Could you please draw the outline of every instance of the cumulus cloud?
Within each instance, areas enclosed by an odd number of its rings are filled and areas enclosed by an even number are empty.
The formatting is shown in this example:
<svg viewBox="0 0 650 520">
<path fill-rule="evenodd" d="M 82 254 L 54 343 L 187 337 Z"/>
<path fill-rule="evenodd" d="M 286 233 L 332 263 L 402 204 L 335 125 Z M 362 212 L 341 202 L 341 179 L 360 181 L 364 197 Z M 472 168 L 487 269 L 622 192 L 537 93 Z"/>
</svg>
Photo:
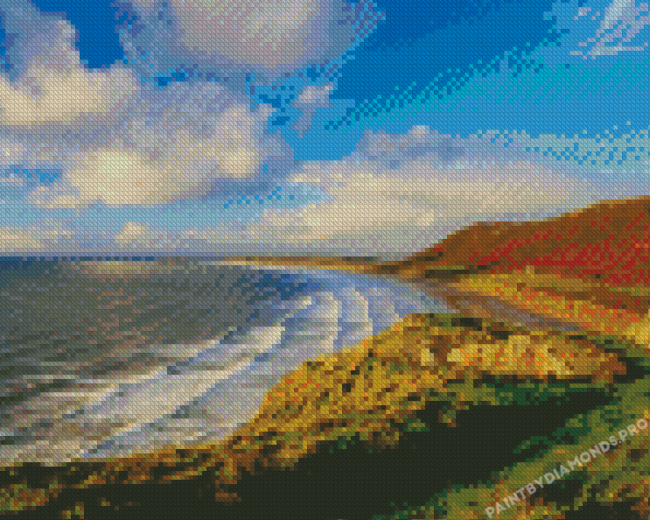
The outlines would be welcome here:
<svg viewBox="0 0 650 520">
<path fill-rule="evenodd" d="M 238 71 L 254 72 L 272 79 L 310 64 L 323 65 L 338 58 L 356 43 L 367 37 L 383 14 L 377 12 L 372 1 L 364 0 L 352 4 L 346 0 L 269 0 L 262 2 L 245 0 L 135 0 L 135 4 L 140 12 L 138 29 L 124 31 L 122 40 L 125 50 L 138 60 L 141 49 L 149 51 L 148 60 L 156 62 L 160 71 L 180 66 L 172 62 L 176 56 L 183 62 L 231 73 Z"/>
<path fill-rule="evenodd" d="M 20 74 L 13 78 L 6 74 L 0 74 L 0 124 L 15 130 L 37 130 L 45 126 L 52 132 L 52 125 L 69 125 L 73 123 L 90 123 L 96 126 L 107 123 L 109 117 L 113 119 L 130 105 L 136 91 L 136 83 L 130 71 L 116 67 L 103 71 L 91 72 L 80 63 L 79 51 L 74 47 L 75 31 L 67 21 L 47 19 L 41 16 L 31 7 L 17 4 L 14 8 L 2 11 L 3 23 L 10 26 L 21 34 L 20 45 L 14 54 Z"/>
<path fill-rule="evenodd" d="M 25 156 L 26 148 L 24 144 L 14 139 L 6 138 L 0 138 L 0 168 L 5 168 L 11 165 L 22 162 Z"/>
<path fill-rule="evenodd" d="M 266 131 L 271 108 L 265 104 L 252 110 L 249 97 L 228 90 L 214 83 L 177 83 L 161 92 L 152 85 L 137 85 L 131 71 L 114 66 L 107 70 L 91 72 L 81 64 L 79 53 L 74 44 L 74 30 L 67 21 L 42 16 L 30 3 L 18 1 L 11 8 L 1 7 L 3 29 L 12 35 L 9 56 L 14 74 L 0 74 L 0 168 L 55 169 L 62 172 L 62 181 L 39 187 L 28 194 L 26 201 L 42 209 L 81 208 L 97 202 L 113 207 L 125 205 L 155 205 L 204 196 L 220 181 L 239 181 L 253 178 L 262 172 L 286 171 L 294 155 L 280 136 L 268 135 Z"/>
<path fill-rule="evenodd" d="M 123 247 L 127 247 L 135 241 L 140 240 L 146 236 L 148 226 L 136 223 L 137 222 L 127 222 L 122 228 L 119 234 L 115 235 L 115 241 L 119 243 Z"/>
<path fill-rule="evenodd" d="M 306 162 L 288 178 L 283 188 L 290 192 L 292 187 L 317 188 L 325 192 L 325 202 L 298 207 L 273 208 L 262 212 L 256 220 L 245 224 L 235 222 L 174 232 L 149 231 L 128 241 L 128 250 L 189 251 L 219 254 L 335 254 L 388 256 L 422 250 L 453 232 L 476 221 L 495 220 L 525 220 L 543 218 L 588 205 L 602 199 L 638 195 L 635 191 L 646 189 L 639 183 L 629 183 L 622 177 L 620 183 L 581 178 L 567 173 L 567 169 L 542 160 L 543 155 L 525 152 L 534 141 L 525 137 L 506 150 L 501 143 L 473 136 L 463 139 L 438 134 L 427 127 L 417 126 L 407 134 L 390 135 L 369 133 L 358 143 L 356 151 L 343 160 Z M 147 223 L 138 223 L 136 229 L 141 230 Z M 545 135 L 540 140 L 550 142 Z"/>
<path fill-rule="evenodd" d="M 166 182 L 166 172 L 160 170 L 143 156 L 135 152 L 114 148 L 88 153 L 73 170 L 66 172 L 66 187 L 62 188 L 39 187 L 30 194 L 28 202 L 50 208 L 55 207 L 72 208 L 100 201 L 109 205 L 166 203 L 172 195 L 171 183 Z"/>
<path fill-rule="evenodd" d="M 326 203 L 309 206 L 299 210 L 272 209 L 264 213 L 257 224 L 251 225 L 247 231 L 251 240 L 269 240 L 285 242 L 293 250 L 331 251 L 346 250 L 357 254 L 383 252 L 417 251 L 439 240 L 454 230 L 478 220 L 496 219 L 514 215 L 523 217 L 547 212 L 578 204 L 596 192 L 583 181 L 566 179 L 545 169 L 522 162 L 507 164 L 475 164 L 469 167 L 454 165 L 443 167 L 426 158 L 406 161 L 398 170 L 379 170 L 375 162 L 367 161 L 315 166 L 307 169 L 290 180 L 321 186 L 333 200 Z"/>
<path fill-rule="evenodd" d="M 583 166 L 592 175 L 580 177 L 578 170 L 556 162 L 544 149 L 537 153 L 529 151 L 542 142 L 556 149 L 567 149 L 567 143 L 544 135 L 535 140 L 525 136 L 507 141 L 509 147 L 489 134 L 460 139 L 439 134 L 419 125 L 406 134 L 367 133 L 353 153 L 341 160 L 305 162 L 295 169 L 283 184 L 283 192 L 317 190 L 324 194 L 324 201 L 316 204 L 277 207 L 265 210 L 251 221 L 221 220 L 213 225 L 187 227 L 176 230 L 161 228 L 153 221 L 130 219 L 116 232 L 77 229 L 72 238 L 88 252 L 115 251 L 127 253 L 196 253 L 208 255 L 257 254 L 330 254 L 390 256 L 421 250 L 460 228 L 484 220 L 526 220 L 543 218 L 588 205 L 602 199 L 634 196 L 648 191 L 640 169 L 628 171 L 634 178 L 625 175 L 625 167 Z M 48 247 L 51 251 L 61 250 L 61 242 L 47 242 L 62 235 L 38 235 L 38 229 L 27 230 L 12 228 L 5 232 L 16 248 L 22 239 L 28 248 Z M 154 177 L 146 188 L 134 187 L 131 179 L 124 181 L 134 193 L 116 195 L 121 202 L 139 197 L 146 200 L 146 189 L 154 188 L 163 194 Z M 49 189 L 61 203 L 71 196 L 60 186 Z M 145 170 L 144 176 L 156 175 L 147 164 L 136 164 L 132 170 Z M 583 145 L 587 150 L 590 142 L 600 150 L 602 143 L 585 139 Z M 609 147 L 618 148 L 620 143 L 613 139 Z M 80 200 L 78 196 L 68 201 L 74 205 Z"/>
<path fill-rule="evenodd" d="M 0 78 L 0 124 L 19 128 L 24 127 L 32 129 L 36 127 L 54 123 L 71 124 L 83 116 L 93 115 L 105 117 L 115 112 L 132 94 L 135 88 L 132 76 L 129 72 L 122 70 L 107 72 L 90 73 L 79 67 L 66 70 L 45 68 L 31 66 L 27 72 L 28 76 L 19 82 L 11 83 L 5 78 Z"/>
<path fill-rule="evenodd" d="M 35 185 L 9 173 L 17 164 L 24 168 L 57 168 L 62 179 L 31 190 L 24 201 L 38 211 L 62 208 L 82 209 L 99 202 L 108 208 L 154 206 L 202 197 L 235 181 L 262 185 L 276 175 L 289 177 L 282 187 L 312 187 L 327 197 L 323 203 L 291 207 L 285 204 L 262 212 L 257 219 L 247 223 L 237 221 L 171 231 L 130 216 L 119 232 L 79 231 L 53 226 L 1 228 L 4 251 L 118 250 L 167 252 L 196 250 L 207 253 L 311 253 L 376 254 L 419 250 L 463 226 L 478 220 L 531 218 L 582 206 L 600 199 L 627 195 L 635 184 L 621 176 L 626 187 L 615 193 L 615 183 L 586 181 L 574 176 L 574 162 L 612 156 L 605 165 L 584 167 L 582 171 L 608 173 L 611 181 L 631 163 L 617 160 L 626 147 L 621 140 L 604 151 L 599 139 L 569 141 L 543 135 L 534 145 L 528 137 L 507 138 L 511 147 L 487 138 L 452 138 L 419 126 L 402 135 L 368 132 L 351 155 L 338 161 L 294 162 L 293 151 L 279 135 L 268 133 L 269 104 L 251 107 L 251 97 L 211 82 L 175 82 L 161 91 L 150 84 L 134 84 L 132 73 L 120 68 L 90 73 L 80 62 L 69 23 L 44 17 L 17 2 L 10 12 L 1 7 L 4 31 L 14 34 L 11 59 L 16 75 L 0 75 L 0 188 L 7 192 Z M 231 2 L 184 6 L 172 0 L 167 8 L 158 0 L 140 0 L 140 7 L 154 24 L 141 32 L 141 38 L 156 35 L 165 41 L 152 40 L 157 52 L 174 48 L 175 43 L 197 39 L 188 53 L 207 66 L 220 63 L 247 71 L 259 66 L 285 71 L 304 63 L 312 49 L 317 59 L 325 59 L 333 49 L 331 20 L 361 16 L 362 1 L 353 5 L 341 0 L 318 3 L 301 0 L 273 2 L 280 20 L 267 26 L 273 11 L 252 12 L 245 4 Z M 293 126 L 301 136 L 309 129 L 316 110 L 329 108 L 332 85 L 304 87 L 291 108 L 302 113 Z M 311 48 L 309 38 L 295 40 L 296 54 L 291 56 L 282 31 L 301 26 L 308 35 L 322 34 L 326 44 Z M 208 38 L 220 23 L 241 14 L 240 31 L 231 35 L 239 45 L 223 44 L 224 38 Z M 257 29 L 268 29 L 267 50 L 276 45 L 277 53 L 261 65 L 262 51 L 249 47 L 247 38 Z M 612 2 L 602 24 L 626 18 L 630 3 Z M 187 21 L 198 14 L 202 5 L 205 22 L 191 35 Z M 166 16 L 176 19 L 170 31 L 153 32 L 156 19 L 166 26 Z M 641 153 L 635 171 L 647 171 L 647 158 Z M 339 29 L 351 37 L 349 19 Z M 560 169 L 553 150 L 563 150 Z M 221 14 L 213 19 L 205 12 Z"/>
<path fill-rule="evenodd" d="M 605 10 L 599 27 L 595 36 L 577 44 L 587 49 L 570 52 L 574 55 L 580 55 L 587 59 L 590 55 L 594 60 L 596 56 L 607 55 L 616 55 L 624 51 L 642 51 L 648 49 L 648 42 L 644 42 L 643 45 L 634 45 L 632 42 L 639 32 L 650 24 L 650 20 L 648 3 L 637 3 L 637 0 L 613 0 Z M 588 18 L 595 20 L 599 18 L 602 13 L 594 10 L 590 7 L 581 7 L 575 19 Z"/>
<path fill-rule="evenodd" d="M 292 105 L 292 107 L 300 110 L 301 114 L 296 120 L 291 127 L 298 131 L 300 138 L 311 129 L 312 120 L 317 110 L 321 108 L 332 108 L 333 106 L 329 98 L 333 88 L 333 84 L 329 83 L 323 86 L 309 86 L 304 88 L 300 95 Z"/>
<path fill-rule="evenodd" d="M 478 221 L 501 220 L 526 220 L 542 218 L 579 208 L 603 199 L 638 195 L 647 190 L 636 166 L 625 175 L 625 166 L 618 166 L 620 178 L 613 167 L 591 166 L 581 169 L 557 164 L 556 157 L 546 153 L 547 149 L 565 150 L 569 141 L 542 136 L 537 139 L 523 136 L 505 140 L 486 135 L 471 136 L 464 139 L 441 135 L 427 127 L 415 126 L 406 134 L 393 135 L 368 132 L 352 154 L 343 160 L 307 163 L 289 179 L 289 183 L 298 183 L 321 188 L 331 198 L 327 202 L 298 209 L 272 209 L 265 211 L 257 222 L 246 229 L 248 242 L 267 241 L 281 243 L 290 251 L 360 254 L 387 254 L 422 250 L 460 228 Z M 600 139 L 583 142 L 582 149 L 600 146 Z M 542 143 L 547 144 L 542 153 L 530 151 Z M 627 181 L 631 172 L 637 182 Z M 580 177 L 581 170 L 592 175 Z M 616 150 L 619 142 L 611 145 Z"/>
<path fill-rule="evenodd" d="M 292 151 L 280 137 L 266 134 L 266 124 L 272 109 L 265 104 L 252 111 L 244 99 L 214 84 L 193 85 L 180 82 L 164 92 L 141 92 L 141 115 L 125 122 L 120 137 L 103 146 L 85 149 L 71 154 L 63 161 L 65 168 L 62 183 L 36 189 L 28 195 L 28 202 L 44 208 L 79 208 L 98 202 L 113 207 L 125 205 L 154 205 L 170 203 L 182 199 L 193 199 L 206 195 L 218 181 L 235 181 L 253 178 L 261 173 L 264 165 L 268 170 L 278 170 L 284 164 L 292 161 Z"/>
<path fill-rule="evenodd" d="M 65 252 L 68 251 L 72 252 L 79 251 L 80 244 L 77 241 L 75 235 L 72 231 L 63 229 L 61 223 L 53 222 L 48 225 L 38 224 L 40 225 L 22 227 L 20 226 L 6 226 L 0 227 L 0 253 L 7 254 L 41 253 L 47 251 Z"/>
</svg>

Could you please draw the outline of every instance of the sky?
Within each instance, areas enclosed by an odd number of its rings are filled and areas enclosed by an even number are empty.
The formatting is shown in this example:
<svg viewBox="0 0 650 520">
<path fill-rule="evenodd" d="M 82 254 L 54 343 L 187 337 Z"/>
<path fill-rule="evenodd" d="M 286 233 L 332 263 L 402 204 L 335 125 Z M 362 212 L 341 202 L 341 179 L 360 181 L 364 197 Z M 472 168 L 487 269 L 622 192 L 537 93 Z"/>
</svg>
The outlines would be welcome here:
<svg viewBox="0 0 650 520">
<path fill-rule="evenodd" d="M 0 256 L 38 259 L 56 257 L 225 256 L 243 254 L 282 254 L 399 257 L 424 249 L 453 232 L 478 221 L 542 219 L 608 199 L 647 195 L 650 187 L 649 6 L 635 0 L 475 0 L 457 3 L 440 0 L 266 0 L 261 7 L 249 0 L 92 0 L 0 0 Z"/>
</svg>

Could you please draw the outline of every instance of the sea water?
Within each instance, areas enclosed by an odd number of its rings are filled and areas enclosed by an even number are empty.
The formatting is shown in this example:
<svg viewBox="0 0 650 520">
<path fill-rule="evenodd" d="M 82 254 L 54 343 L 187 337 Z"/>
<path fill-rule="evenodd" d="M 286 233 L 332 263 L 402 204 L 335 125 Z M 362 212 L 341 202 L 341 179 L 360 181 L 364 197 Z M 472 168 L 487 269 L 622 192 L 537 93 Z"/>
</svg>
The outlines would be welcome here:
<svg viewBox="0 0 650 520">
<path fill-rule="evenodd" d="M 170 271 L 129 276 L 90 276 L 72 262 L 42 262 L 0 271 L 0 459 L 3 465 L 20 461 L 33 461 L 53 465 L 74 459 L 127 456 L 171 445 L 183 446 L 206 443 L 223 438 L 255 416 L 266 392 L 286 374 L 309 359 L 353 346 L 368 336 L 379 333 L 410 312 L 447 312 L 447 308 L 411 285 L 374 277 L 328 271 L 223 265 L 186 259 Z"/>
</svg>

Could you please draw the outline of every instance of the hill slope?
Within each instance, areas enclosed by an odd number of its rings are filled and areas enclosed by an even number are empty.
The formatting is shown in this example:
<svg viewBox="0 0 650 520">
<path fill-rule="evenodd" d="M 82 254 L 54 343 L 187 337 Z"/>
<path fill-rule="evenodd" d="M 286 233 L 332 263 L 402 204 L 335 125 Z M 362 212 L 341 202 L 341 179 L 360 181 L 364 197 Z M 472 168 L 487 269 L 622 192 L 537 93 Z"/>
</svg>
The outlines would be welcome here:
<svg viewBox="0 0 650 520">
<path fill-rule="evenodd" d="M 486 298 L 548 318 L 559 319 L 593 331 L 628 333 L 630 327 L 638 327 L 646 317 L 650 308 L 650 196 L 618 201 L 604 201 L 581 210 L 541 222 L 511 223 L 479 223 L 454 233 L 435 246 L 414 255 L 404 262 L 393 266 L 396 275 L 404 279 L 423 280 L 442 289 L 452 289 L 447 295 L 450 304 L 462 307 L 467 299 Z"/>
</svg>

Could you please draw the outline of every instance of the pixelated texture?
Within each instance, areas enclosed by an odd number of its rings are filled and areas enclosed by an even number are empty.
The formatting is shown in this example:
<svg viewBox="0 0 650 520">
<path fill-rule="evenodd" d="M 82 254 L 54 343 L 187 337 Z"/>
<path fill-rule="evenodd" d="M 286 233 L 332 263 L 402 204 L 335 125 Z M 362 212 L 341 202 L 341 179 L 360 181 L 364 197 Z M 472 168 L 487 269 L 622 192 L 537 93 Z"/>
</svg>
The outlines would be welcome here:
<svg viewBox="0 0 650 520">
<path fill-rule="evenodd" d="M 408 519 L 517 519 L 650 518 L 649 436 L 650 360 L 650 189 L 648 4 L 637 0 L 477 0 L 464 3 L 396 0 L 122 1 L 99 5 L 64 0 L 0 0 L 0 515 L 19 518 Z"/>
</svg>

